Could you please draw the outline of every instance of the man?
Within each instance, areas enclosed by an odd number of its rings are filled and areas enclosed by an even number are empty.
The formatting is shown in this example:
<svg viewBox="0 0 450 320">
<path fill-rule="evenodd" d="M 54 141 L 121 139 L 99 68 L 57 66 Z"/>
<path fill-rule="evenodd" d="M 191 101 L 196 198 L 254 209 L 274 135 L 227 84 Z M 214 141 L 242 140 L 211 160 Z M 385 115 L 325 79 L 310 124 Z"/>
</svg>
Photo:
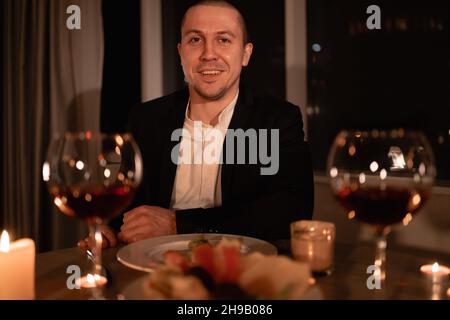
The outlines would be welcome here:
<svg viewBox="0 0 450 320">
<path fill-rule="evenodd" d="M 289 237 L 289 223 L 295 220 L 311 218 L 313 209 L 313 182 L 309 151 L 304 138 L 300 109 L 289 103 L 269 97 L 258 98 L 240 84 L 241 69 L 249 64 L 254 46 L 247 41 L 247 32 L 245 22 L 239 11 L 226 1 L 201 1 L 188 9 L 183 19 L 178 50 L 189 89 L 143 104 L 135 109 L 131 116 L 131 130 L 143 154 L 144 166 L 144 178 L 137 199 L 142 205 L 124 214 L 122 228 L 117 238 L 128 243 L 152 237 L 182 233 L 212 232 L 240 234 L 269 240 Z M 257 162 L 249 163 L 253 155 L 251 149 L 256 140 L 244 144 L 246 164 L 228 160 L 226 154 L 242 152 L 242 143 L 231 149 L 225 148 L 232 138 L 223 136 L 233 129 L 241 132 L 268 132 L 274 159 L 279 164 L 271 174 L 264 175 L 261 157 Z M 211 143 L 220 149 L 224 163 L 202 161 L 198 162 L 180 161 L 181 157 L 198 154 L 204 155 Z M 115 246 L 117 241 L 113 232 L 105 228 L 104 232 L 108 245 Z M 216 139 L 198 142 L 195 133 L 199 133 L 202 139 L 209 131 L 214 130 Z M 175 131 L 184 127 L 182 142 L 172 139 Z M 257 136 L 258 145 L 265 141 L 263 136 Z M 198 151 L 192 151 L 191 144 Z"/>
</svg>

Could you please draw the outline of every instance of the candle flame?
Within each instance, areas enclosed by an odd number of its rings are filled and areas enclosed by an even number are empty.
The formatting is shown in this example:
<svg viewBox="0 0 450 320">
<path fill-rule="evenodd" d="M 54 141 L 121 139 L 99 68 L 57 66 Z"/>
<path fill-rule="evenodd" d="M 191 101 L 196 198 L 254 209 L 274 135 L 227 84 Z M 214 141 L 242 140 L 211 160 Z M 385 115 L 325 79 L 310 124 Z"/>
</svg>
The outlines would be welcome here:
<svg viewBox="0 0 450 320">
<path fill-rule="evenodd" d="M 439 271 L 439 265 L 437 262 L 433 264 L 432 267 L 432 272 L 435 273 Z"/>
<path fill-rule="evenodd" d="M 8 232 L 5 230 L 4 230 L 1 235 L 0 240 L 0 252 L 5 252 L 5 253 L 9 252 L 10 248 L 10 241 Z"/>
</svg>

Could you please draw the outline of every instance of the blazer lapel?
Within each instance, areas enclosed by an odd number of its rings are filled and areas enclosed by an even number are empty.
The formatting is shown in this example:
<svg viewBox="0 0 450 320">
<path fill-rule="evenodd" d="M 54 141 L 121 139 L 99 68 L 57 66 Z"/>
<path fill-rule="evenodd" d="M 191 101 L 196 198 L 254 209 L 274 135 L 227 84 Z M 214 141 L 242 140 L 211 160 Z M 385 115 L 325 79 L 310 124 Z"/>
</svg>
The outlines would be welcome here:
<svg viewBox="0 0 450 320">
<path fill-rule="evenodd" d="M 171 157 L 172 151 L 181 141 L 171 141 L 171 137 L 173 132 L 178 129 L 182 129 L 184 125 L 185 115 L 187 105 L 189 97 L 188 89 L 181 91 L 173 106 L 169 106 L 171 109 L 168 120 L 167 130 L 165 134 L 165 145 L 163 148 L 160 178 L 160 183 L 159 198 L 162 207 L 169 208 L 176 174 L 177 165 L 173 162 Z"/>
<path fill-rule="evenodd" d="M 249 90 L 245 90 L 244 86 L 241 85 L 238 100 L 236 104 L 234 112 L 228 128 L 229 129 L 234 129 L 232 130 L 241 129 L 245 130 L 248 117 L 249 117 L 251 109 L 250 107 L 253 105 L 253 96 Z M 223 147 L 223 153 L 222 178 L 221 184 L 222 188 L 222 205 L 226 204 L 231 194 L 232 183 L 233 177 L 233 173 L 235 165 L 231 164 L 226 164 L 226 148 L 228 137 L 228 135 L 225 139 Z M 234 147 L 234 153 L 236 157 L 236 147 Z"/>
<path fill-rule="evenodd" d="M 175 105 L 171 106 L 171 110 L 169 116 L 167 130 L 165 136 L 165 145 L 163 149 L 161 168 L 159 197 L 160 205 L 167 208 L 170 206 L 171 198 L 176 175 L 177 165 L 172 161 L 171 156 L 172 151 L 181 141 L 171 141 L 171 136 L 174 130 L 183 128 L 184 124 L 186 109 L 189 97 L 188 89 L 182 91 L 176 101 Z M 253 95 L 242 86 L 241 86 L 238 100 L 228 129 L 244 129 L 253 104 Z M 222 189 L 222 203 L 225 204 L 231 195 L 232 180 L 234 165 L 224 163 L 222 166 L 222 179 L 221 183 Z M 226 157 L 226 142 L 228 138 L 226 136 L 223 147 L 223 158 L 225 163 Z"/>
</svg>

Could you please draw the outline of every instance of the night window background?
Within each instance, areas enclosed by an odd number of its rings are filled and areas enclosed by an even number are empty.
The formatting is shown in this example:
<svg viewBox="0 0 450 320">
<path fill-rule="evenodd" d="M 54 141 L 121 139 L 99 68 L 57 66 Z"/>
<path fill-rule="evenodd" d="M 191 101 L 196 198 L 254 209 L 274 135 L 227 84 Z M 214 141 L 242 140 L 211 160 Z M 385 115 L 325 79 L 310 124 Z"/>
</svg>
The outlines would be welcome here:
<svg viewBox="0 0 450 320">
<path fill-rule="evenodd" d="M 416 129 L 423 131 L 431 142 L 435 154 L 439 185 L 450 185 L 450 1 L 431 0 L 425 5 L 417 0 L 379 1 L 353 0 L 343 1 L 321 0 L 311 0 L 307 2 L 308 80 L 308 99 L 307 114 L 308 134 L 315 172 L 320 174 L 325 171 L 328 151 L 335 136 L 340 129 L 391 129 L 395 128 Z M 105 52 L 104 79 L 102 91 L 102 130 L 108 132 L 122 131 L 126 129 L 123 106 L 130 107 L 140 102 L 139 25 L 139 1 L 132 0 L 125 11 L 118 5 L 103 1 L 103 14 L 105 34 Z M 231 1 L 246 17 L 250 38 L 255 47 L 250 64 L 243 72 L 242 80 L 256 91 L 274 95 L 286 99 L 285 1 L 275 0 L 260 0 L 256 11 L 254 1 Z M 195 0 L 162 0 L 164 94 L 168 94 L 184 87 L 183 76 L 176 47 L 180 34 L 180 21 L 185 11 Z M 381 30 L 368 30 L 366 26 L 366 8 L 374 3 L 381 8 Z M 125 23 L 118 27 L 114 23 L 119 15 Z M 296 30 L 300 39 L 306 30 Z"/>
<path fill-rule="evenodd" d="M 450 1 L 389 1 L 385 0 L 373 2 L 357 0 L 345 1 L 315 0 L 308 2 L 308 115 L 309 135 L 315 169 L 320 172 L 325 170 L 328 151 L 335 135 L 341 129 L 382 129 L 401 128 L 422 130 L 431 142 L 435 154 L 438 176 L 438 184 L 450 185 Z M 382 30 L 368 30 L 366 26 L 366 8 L 374 3 L 381 8 Z"/>
</svg>

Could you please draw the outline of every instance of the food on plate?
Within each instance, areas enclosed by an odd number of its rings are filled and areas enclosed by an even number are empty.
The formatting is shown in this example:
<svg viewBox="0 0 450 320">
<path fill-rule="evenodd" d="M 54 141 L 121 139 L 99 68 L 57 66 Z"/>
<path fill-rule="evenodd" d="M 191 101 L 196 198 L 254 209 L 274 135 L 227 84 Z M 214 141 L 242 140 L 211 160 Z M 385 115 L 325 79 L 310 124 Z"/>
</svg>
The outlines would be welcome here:
<svg viewBox="0 0 450 320">
<path fill-rule="evenodd" d="M 223 238 L 216 246 L 206 243 L 196 245 L 189 255 L 169 250 L 164 256 L 165 263 L 150 274 L 149 279 L 145 286 L 146 296 L 152 299 L 200 300 L 207 299 L 300 299 L 308 288 L 311 275 L 308 265 L 297 262 L 287 257 L 281 256 L 268 256 L 258 253 L 254 253 L 242 256 L 240 250 L 240 242 L 236 240 Z"/>
<path fill-rule="evenodd" d="M 210 242 L 203 236 L 205 235 L 201 235 L 191 240 L 188 244 L 188 249 L 192 251 L 193 250 L 197 247 L 203 244 L 210 244 Z"/>
</svg>

